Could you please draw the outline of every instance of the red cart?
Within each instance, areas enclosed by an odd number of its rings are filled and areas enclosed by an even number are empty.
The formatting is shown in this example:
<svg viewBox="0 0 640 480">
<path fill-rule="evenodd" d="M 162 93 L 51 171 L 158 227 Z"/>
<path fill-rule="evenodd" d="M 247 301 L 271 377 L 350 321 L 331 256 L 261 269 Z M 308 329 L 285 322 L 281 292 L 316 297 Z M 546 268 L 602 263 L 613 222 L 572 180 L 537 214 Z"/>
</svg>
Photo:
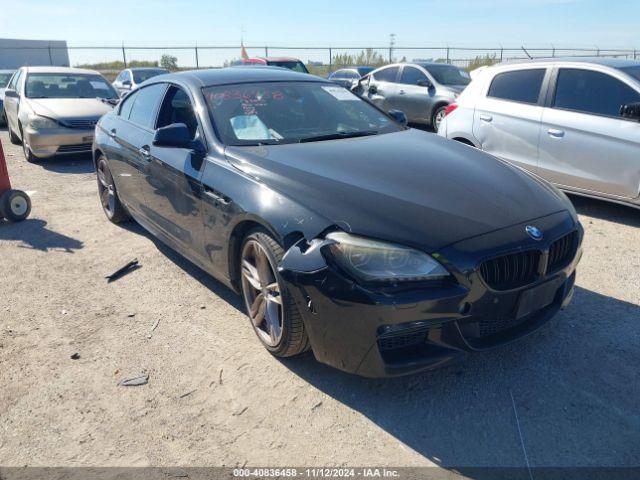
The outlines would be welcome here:
<svg viewBox="0 0 640 480">
<path fill-rule="evenodd" d="M 22 221 L 27 218 L 31 210 L 31 202 L 29 196 L 23 191 L 12 189 L 9 177 L 5 158 L 1 142 L 0 143 L 0 219 L 5 218 L 9 221 L 14 222 Z"/>
</svg>

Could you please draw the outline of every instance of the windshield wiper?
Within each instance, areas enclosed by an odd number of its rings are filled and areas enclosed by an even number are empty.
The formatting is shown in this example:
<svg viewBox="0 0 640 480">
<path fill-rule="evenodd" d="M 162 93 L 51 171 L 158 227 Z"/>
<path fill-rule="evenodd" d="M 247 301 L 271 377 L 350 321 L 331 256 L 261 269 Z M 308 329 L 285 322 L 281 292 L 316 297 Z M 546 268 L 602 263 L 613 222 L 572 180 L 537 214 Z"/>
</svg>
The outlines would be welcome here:
<svg viewBox="0 0 640 480">
<path fill-rule="evenodd" d="M 299 141 L 299 143 L 340 139 L 353 138 L 367 136 L 377 135 L 379 132 L 375 130 L 369 131 L 363 131 L 343 132 L 339 132 L 308 137 L 302 138 Z"/>
</svg>

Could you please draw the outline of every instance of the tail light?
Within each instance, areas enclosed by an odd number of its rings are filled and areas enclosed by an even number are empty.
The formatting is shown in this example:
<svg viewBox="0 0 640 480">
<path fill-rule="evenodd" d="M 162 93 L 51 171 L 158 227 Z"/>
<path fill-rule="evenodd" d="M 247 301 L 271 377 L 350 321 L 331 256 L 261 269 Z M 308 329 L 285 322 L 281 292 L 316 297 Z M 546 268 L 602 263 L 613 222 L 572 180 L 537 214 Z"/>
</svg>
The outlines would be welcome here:
<svg viewBox="0 0 640 480">
<path fill-rule="evenodd" d="M 456 103 L 450 103 L 446 108 L 444 112 L 445 117 L 446 116 L 448 115 L 458 108 L 458 104 Z"/>
</svg>

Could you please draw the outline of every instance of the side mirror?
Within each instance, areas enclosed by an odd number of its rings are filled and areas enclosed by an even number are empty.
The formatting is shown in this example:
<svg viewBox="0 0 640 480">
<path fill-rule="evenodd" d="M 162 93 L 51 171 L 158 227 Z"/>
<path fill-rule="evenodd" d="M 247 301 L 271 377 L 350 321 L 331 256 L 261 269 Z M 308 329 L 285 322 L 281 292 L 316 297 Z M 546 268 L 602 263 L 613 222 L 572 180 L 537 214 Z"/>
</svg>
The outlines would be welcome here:
<svg viewBox="0 0 640 480">
<path fill-rule="evenodd" d="M 12 98 L 18 98 L 19 96 L 16 90 L 14 89 L 6 89 L 4 93 L 5 95 L 5 97 Z"/>
<path fill-rule="evenodd" d="M 192 141 L 192 137 L 187 127 L 184 123 L 175 123 L 158 129 L 155 134 L 152 142 L 154 146 L 165 147 L 185 148 L 192 149 L 194 148 L 194 142 Z"/>
<path fill-rule="evenodd" d="M 390 110 L 388 113 L 391 118 L 392 118 L 403 126 L 407 126 L 408 122 L 408 120 L 404 112 L 403 112 L 399 110 Z"/>
<path fill-rule="evenodd" d="M 431 88 L 432 87 L 432 83 L 427 79 L 423 79 L 425 80 L 419 80 L 417 83 L 418 86 L 422 86 L 424 87 Z"/>
<path fill-rule="evenodd" d="M 634 120 L 640 122 L 640 101 L 635 103 L 627 104 L 621 106 L 620 111 L 620 116 L 627 119 Z"/>
<path fill-rule="evenodd" d="M 368 91 L 370 94 L 374 94 L 378 92 L 378 90 L 376 86 L 374 85 L 370 85 L 368 89 Z"/>
</svg>

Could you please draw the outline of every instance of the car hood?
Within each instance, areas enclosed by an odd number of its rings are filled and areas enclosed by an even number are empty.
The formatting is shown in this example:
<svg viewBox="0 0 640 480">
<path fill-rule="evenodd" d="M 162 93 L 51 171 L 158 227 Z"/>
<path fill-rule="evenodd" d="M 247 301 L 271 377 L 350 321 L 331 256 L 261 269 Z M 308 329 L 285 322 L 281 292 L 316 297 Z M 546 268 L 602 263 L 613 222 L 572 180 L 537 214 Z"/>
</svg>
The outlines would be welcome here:
<svg viewBox="0 0 640 480">
<path fill-rule="evenodd" d="M 252 147 L 227 147 L 226 155 L 233 165 L 348 232 L 401 243 L 432 252 L 452 243 L 537 218 L 566 209 L 565 204 L 552 187 L 520 170 L 468 146 L 417 130 L 405 131 L 375 136 L 310 143 Z"/>
<path fill-rule="evenodd" d="M 100 117 L 104 114 L 112 110 L 112 106 L 97 99 L 93 98 L 49 98 L 47 99 L 28 99 L 29 103 L 35 114 L 57 119 L 86 118 L 96 119 Z"/>
</svg>

